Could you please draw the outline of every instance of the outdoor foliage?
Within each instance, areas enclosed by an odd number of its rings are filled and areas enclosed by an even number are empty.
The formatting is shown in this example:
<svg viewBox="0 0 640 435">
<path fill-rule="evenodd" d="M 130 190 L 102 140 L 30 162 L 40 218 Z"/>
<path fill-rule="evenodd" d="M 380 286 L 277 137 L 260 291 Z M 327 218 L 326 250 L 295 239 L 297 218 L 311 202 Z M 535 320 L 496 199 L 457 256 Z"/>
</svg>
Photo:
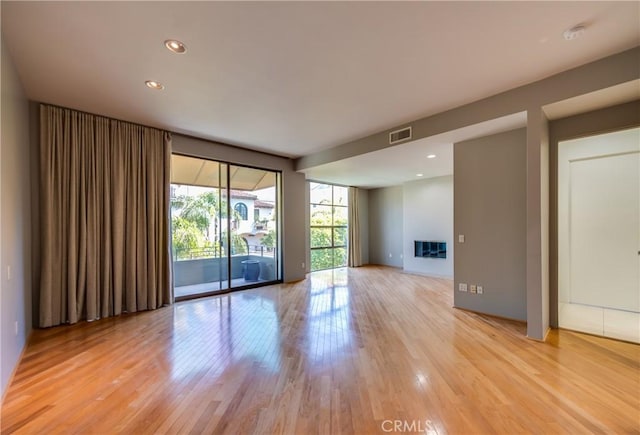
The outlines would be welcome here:
<svg viewBox="0 0 640 435">
<path fill-rule="evenodd" d="M 217 233 L 217 224 L 212 226 L 216 229 L 212 235 L 211 232 L 212 225 L 227 217 L 227 201 L 219 198 L 218 191 L 210 191 L 195 195 L 179 195 L 171 199 L 172 219 L 172 242 L 176 259 L 208 258 L 212 257 L 225 256 L 224 247 L 227 236 L 226 231 L 222 231 L 221 238 Z M 240 236 L 232 232 L 231 237 L 231 254 L 248 254 L 247 242 Z M 240 219 L 236 212 L 232 210 L 232 217 L 236 222 Z"/>
<path fill-rule="evenodd" d="M 195 223 L 189 220 L 179 216 L 172 218 L 172 238 L 173 248 L 176 253 L 184 253 L 196 249 L 203 244 L 202 234 Z"/>
<path fill-rule="evenodd" d="M 271 229 L 270 229 L 266 235 L 261 239 L 260 243 L 264 246 L 268 248 L 274 248 L 275 246 L 275 239 L 276 233 L 275 235 L 275 230 Z"/>
<path fill-rule="evenodd" d="M 239 235 L 232 232 L 231 237 L 232 248 L 231 253 L 232 255 L 241 254 L 248 254 L 248 245 L 244 238 Z M 226 233 L 227 232 L 223 233 L 223 237 L 226 238 Z"/>
<path fill-rule="evenodd" d="M 323 200 L 318 204 L 311 204 L 310 226 L 311 268 L 312 271 L 340 267 L 346 265 L 347 223 L 348 219 L 347 212 L 347 207 L 339 206 L 333 206 L 330 200 Z"/>
</svg>

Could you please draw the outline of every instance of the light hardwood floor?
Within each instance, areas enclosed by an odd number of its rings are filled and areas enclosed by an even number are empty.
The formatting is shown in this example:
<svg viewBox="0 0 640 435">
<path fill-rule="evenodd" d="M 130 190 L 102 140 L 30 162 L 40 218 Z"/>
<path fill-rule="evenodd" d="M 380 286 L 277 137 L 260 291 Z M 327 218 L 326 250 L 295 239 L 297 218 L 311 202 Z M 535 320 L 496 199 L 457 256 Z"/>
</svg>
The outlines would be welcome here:
<svg viewBox="0 0 640 435">
<path fill-rule="evenodd" d="M 366 267 L 313 273 L 303 282 L 273 286 L 178 304 L 157 311 L 34 332 L 2 406 L 2 433 L 291 433 L 385 433 L 394 430 L 435 433 L 640 433 L 640 346 L 566 331 L 552 331 L 546 344 L 525 338 L 525 325 L 452 309 L 452 281 L 404 274 L 392 268 Z"/>
</svg>

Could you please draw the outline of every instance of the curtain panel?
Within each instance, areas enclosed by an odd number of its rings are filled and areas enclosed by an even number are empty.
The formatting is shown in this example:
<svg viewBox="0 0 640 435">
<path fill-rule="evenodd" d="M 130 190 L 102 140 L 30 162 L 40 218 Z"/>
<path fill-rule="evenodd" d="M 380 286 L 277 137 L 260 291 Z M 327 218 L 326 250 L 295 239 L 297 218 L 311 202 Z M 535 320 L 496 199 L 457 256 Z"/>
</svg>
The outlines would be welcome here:
<svg viewBox="0 0 640 435">
<path fill-rule="evenodd" d="M 349 187 L 348 198 L 349 205 L 348 210 L 349 216 L 348 223 L 348 267 L 358 267 L 362 265 L 359 217 L 358 192 L 358 188 L 354 187 Z"/>
<path fill-rule="evenodd" d="M 41 262 L 39 326 L 45 327 L 118 315 L 127 312 L 155 309 L 172 302 L 170 239 L 169 232 L 169 198 L 171 138 L 168 132 L 54 106 L 40 105 L 40 130 Z"/>
</svg>

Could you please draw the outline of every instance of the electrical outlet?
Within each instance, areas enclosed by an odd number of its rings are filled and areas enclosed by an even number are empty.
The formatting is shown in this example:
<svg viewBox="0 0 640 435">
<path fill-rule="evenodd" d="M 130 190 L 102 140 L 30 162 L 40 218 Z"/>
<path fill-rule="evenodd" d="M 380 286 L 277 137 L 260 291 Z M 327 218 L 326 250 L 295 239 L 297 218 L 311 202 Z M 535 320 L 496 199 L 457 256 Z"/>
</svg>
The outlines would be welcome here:
<svg viewBox="0 0 640 435">
<path fill-rule="evenodd" d="M 459 283 L 459 291 L 463 292 L 467 292 L 467 284 L 465 283 Z"/>
<path fill-rule="evenodd" d="M 304 269 L 305 269 L 305 262 L 302 262 L 301 264 L 301 268 Z"/>
<path fill-rule="evenodd" d="M 392 253 L 389 253 L 389 258 L 392 258 L 393 257 Z"/>
<path fill-rule="evenodd" d="M 461 235 L 458 235 L 458 242 L 460 243 L 464 243 L 465 241 L 465 236 L 463 234 L 459 234 Z"/>
<path fill-rule="evenodd" d="M 477 294 L 483 294 L 483 286 L 479 286 L 478 284 L 477 289 Z"/>
<path fill-rule="evenodd" d="M 474 286 L 473 284 L 469 286 L 469 288 L 471 293 L 475 293 L 477 292 L 477 288 L 475 284 Z"/>
</svg>

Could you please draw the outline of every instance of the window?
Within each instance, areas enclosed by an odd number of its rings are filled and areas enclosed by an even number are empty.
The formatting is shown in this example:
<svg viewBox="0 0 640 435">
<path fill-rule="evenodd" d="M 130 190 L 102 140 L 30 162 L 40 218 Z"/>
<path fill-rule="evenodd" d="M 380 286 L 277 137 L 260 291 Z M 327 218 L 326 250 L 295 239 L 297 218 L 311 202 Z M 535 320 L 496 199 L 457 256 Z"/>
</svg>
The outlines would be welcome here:
<svg viewBox="0 0 640 435">
<path fill-rule="evenodd" d="M 239 203 L 235 204 L 234 209 L 238 214 L 239 215 L 241 220 L 245 221 L 248 219 L 248 215 L 247 206 L 243 203 Z"/>
<path fill-rule="evenodd" d="M 310 182 L 310 228 L 311 270 L 313 271 L 347 266 L 347 236 L 348 204 L 347 199 L 348 191 L 346 187 Z"/>
</svg>

